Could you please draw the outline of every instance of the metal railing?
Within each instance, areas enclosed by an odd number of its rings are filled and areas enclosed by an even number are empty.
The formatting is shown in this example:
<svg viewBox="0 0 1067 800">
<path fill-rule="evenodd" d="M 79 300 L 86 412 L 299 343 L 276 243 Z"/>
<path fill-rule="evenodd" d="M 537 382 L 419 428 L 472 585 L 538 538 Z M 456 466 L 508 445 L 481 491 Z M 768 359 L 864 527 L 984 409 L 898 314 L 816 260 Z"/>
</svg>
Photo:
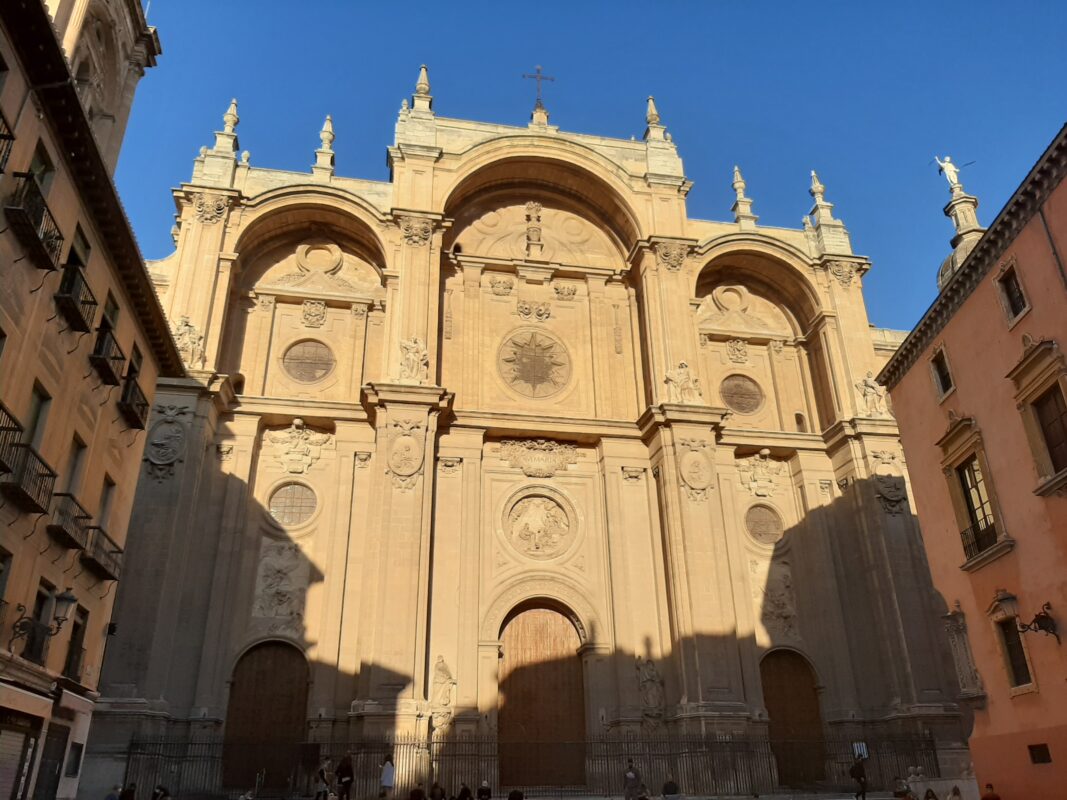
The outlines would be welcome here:
<svg viewBox="0 0 1067 800">
<path fill-rule="evenodd" d="M 48 532 L 63 546 L 74 549 L 84 549 L 87 543 L 87 527 L 92 517 L 80 504 L 72 494 L 66 493 L 56 493 L 53 495 L 52 512 L 47 527 Z"/>
<path fill-rule="evenodd" d="M 15 141 L 15 136 L 9 124 L 0 110 L 0 174 L 6 170 L 8 160 Z"/>
<path fill-rule="evenodd" d="M 103 382 L 108 385 L 116 386 L 121 383 L 121 375 L 126 359 L 110 327 L 102 325 L 98 330 L 98 334 L 94 348 L 89 357 L 90 362 Z"/>
<path fill-rule="evenodd" d="M 46 202 L 36 178 L 30 173 L 15 173 L 15 189 L 5 206 L 5 214 L 13 230 L 39 269 L 52 270 L 58 268 L 64 238 Z"/>
<path fill-rule="evenodd" d="M 66 264 L 58 291 L 54 296 L 57 308 L 72 329 L 83 333 L 91 331 L 98 303 L 87 282 L 82 268 L 76 264 Z"/>
<path fill-rule="evenodd" d="M 0 490 L 11 499 L 14 504 L 24 511 L 35 513 L 44 513 L 49 509 L 56 473 L 43 459 L 30 444 L 21 442 L 10 445 L 5 452 L 10 458 L 11 471 L 0 477 Z"/>
<path fill-rule="evenodd" d="M 107 534 L 100 526 L 87 526 L 88 539 L 87 544 L 81 555 L 82 560 L 91 568 L 106 580 L 118 580 L 121 572 L 123 551 Z"/>
<path fill-rule="evenodd" d="M 14 455 L 11 451 L 11 447 L 21 440 L 23 429 L 10 411 L 0 401 L 0 475 L 13 472 L 13 459 Z"/>
<path fill-rule="evenodd" d="M 706 796 L 768 794 L 787 786 L 823 791 L 855 788 L 848 773 L 859 747 L 868 757 L 864 765 L 871 791 L 890 789 L 894 777 L 907 775 L 909 767 L 921 767 L 928 778 L 940 775 L 933 736 L 853 739 L 839 736 L 813 740 L 773 740 L 758 736 L 665 736 L 659 737 L 595 738 L 574 742 L 500 742 L 494 737 L 457 737 L 428 741 L 417 738 L 382 739 L 324 743 L 228 742 L 217 739 L 134 738 L 128 748 L 126 781 L 148 786 L 163 782 L 175 797 L 235 797 L 259 785 L 258 798 L 311 796 L 317 791 L 317 771 L 324 758 L 331 757 L 334 770 L 342 757 L 350 758 L 355 776 L 349 792 L 352 800 L 378 797 L 382 761 L 389 755 L 395 764 L 396 796 L 402 797 L 417 784 L 441 783 L 447 795 L 458 793 L 461 781 L 473 789 L 486 779 L 500 798 L 516 787 L 529 796 L 622 795 L 622 772 L 632 758 L 650 795 L 657 794 L 670 776 L 686 795 Z M 520 784 L 506 778 L 517 762 L 524 765 L 522 771 L 542 779 Z M 786 774 L 797 756 L 809 759 L 803 779 Z M 570 780 L 551 782 L 560 775 L 560 759 L 572 763 L 576 771 Z"/>
<path fill-rule="evenodd" d="M 79 682 L 81 681 L 87 648 L 72 644 L 68 651 L 62 674 L 67 678 Z"/>
<path fill-rule="evenodd" d="M 967 559 L 973 558 L 997 543 L 997 530 L 993 521 L 986 519 L 962 531 L 961 536 Z"/>
<path fill-rule="evenodd" d="M 51 638 L 52 628 L 48 623 L 32 620 L 26 620 L 25 625 L 26 634 L 21 656 L 30 661 L 43 666 L 47 659 L 48 645 Z"/>
<path fill-rule="evenodd" d="M 125 382 L 118 407 L 129 425 L 133 428 L 144 430 L 147 422 L 149 411 L 149 403 L 137 381 L 134 377 L 127 377 Z"/>
</svg>

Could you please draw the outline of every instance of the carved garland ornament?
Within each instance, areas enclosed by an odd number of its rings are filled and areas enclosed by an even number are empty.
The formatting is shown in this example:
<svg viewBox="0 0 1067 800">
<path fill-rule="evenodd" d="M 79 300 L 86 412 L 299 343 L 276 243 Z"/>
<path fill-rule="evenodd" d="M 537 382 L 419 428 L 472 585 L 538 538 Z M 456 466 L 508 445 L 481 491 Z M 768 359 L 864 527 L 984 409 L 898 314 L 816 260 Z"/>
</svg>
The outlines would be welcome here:
<svg viewBox="0 0 1067 800">
<path fill-rule="evenodd" d="M 148 475 L 158 483 L 174 476 L 175 464 L 182 461 L 184 455 L 186 439 L 186 429 L 180 418 L 191 413 L 188 408 L 169 404 L 155 406 L 155 410 L 160 417 L 152 425 L 143 457 Z"/>
<path fill-rule="evenodd" d="M 193 205 L 197 221 L 204 224 L 214 224 L 221 220 L 229 205 L 229 199 L 225 196 L 201 192 L 193 195 Z"/>
<path fill-rule="evenodd" d="M 655 245 L 655 251 L 658 263 L 663 266 L 672 271 L 678 271 L 683 265 L 688 254 L 689 246 L 679 242 L 660 242 Z"/>
<path fill-rule="evenodd" d="M 411 216 L 399 216 L 398 223 L 405 243 L 410 246 L 418 247 L 426 245 L 429 241 L 433 231 L 434 225 L 433 221 L 427 218 Z"/>
<path fill-rule="evenodd" d="M 575 445 L 543 439 L 531 440 L 506 440 L 500 444 L 500 459 L 510 462 L 511 467 L 521 469 L 526 476 L 539 478 L 552 477 L 559 471 L 565 470 L 568 465 L 576 463 L 577 453 Z"/>
</svg>

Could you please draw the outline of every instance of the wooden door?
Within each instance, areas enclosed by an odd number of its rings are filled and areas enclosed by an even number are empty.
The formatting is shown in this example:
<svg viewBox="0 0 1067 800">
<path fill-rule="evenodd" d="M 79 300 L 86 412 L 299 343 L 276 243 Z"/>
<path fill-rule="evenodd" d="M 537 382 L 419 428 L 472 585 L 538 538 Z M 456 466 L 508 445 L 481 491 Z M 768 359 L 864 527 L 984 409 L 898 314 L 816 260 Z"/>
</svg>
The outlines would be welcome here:
<svg viewBox="0 0 1067 800">
<path fill-rule="evenodd" d="M 294 646 L 280 642 L 267 642 L 256 646 L 244 654 L 236 665 L 231 683 L 224 735 L 223 777 L 226 788 L 247 790 L 255 787 L 258 774 L 262 772 L 263 786 L 270 789 L 286 788 L 300 762 L 300 744 L 305 738 L 308 691 L 308 668 L 304 657 Z"/>
<path fill-rule="evenodd" d="M 58 724 L 54 721 L 49 724 L 41 753 L 34 793 L 34 800 L 55 800 L 63 766 L 70 730 L 68 726 Z"/>
<path fill-rule="evenodd" d="M 809 787 L 825 778 L 823 734 L 819 702 L 814 675 L 806 660 L 798 654 L 790 651 L 779 650 L 768 653 L 760 664 L 764 700 L 769 714 L 769 736 L 778 767 L 779 784 L 792 787 Z"/>
<path fill-rule="evenodd" d="M 546 608 L 530 608 L 515 615 L 506 625 L 503 635 L 503 657 L 500 663 L 498 733 L 500 752 L 500 780 L 502 786 L 581 786 L 585 784 L 585 703 L 582 664 L 577 652 L 581 642 L 573 624 L 562 613 Z"/>
</svg>

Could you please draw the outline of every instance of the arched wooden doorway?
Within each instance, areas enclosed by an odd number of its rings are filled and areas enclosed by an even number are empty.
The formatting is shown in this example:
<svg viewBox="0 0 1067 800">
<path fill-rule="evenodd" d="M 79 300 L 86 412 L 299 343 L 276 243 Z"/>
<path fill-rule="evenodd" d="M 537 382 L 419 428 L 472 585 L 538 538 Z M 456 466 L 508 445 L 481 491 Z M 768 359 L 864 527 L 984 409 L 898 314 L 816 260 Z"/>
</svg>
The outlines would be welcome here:
<svg viewBox="0 0 1067 800">
<path fill-rule="evenodd" d="M 227 788 L 252 789 L 257 783 L 257 774 L 262 774 L 263 788 L 286 789 L 299 764 L 301 744 L 305 739 L 309 673 L 307 663 L 302 653 L 293 645 L 271 640 L 255 646 L 242 655 L 235 667 L 231 684 L 224 733 L 223 780 Z"/>
<path fill-rule="evenodd" d="M 498 731 L 501 785 L 506 787 L 529 786 L 583 786 L 585 782 L 585 699 L 582 662 L 577 652 L 581 644 L 576 628 L 566 614 L 543 603 L 516 607 L 505 623 L 502 636 L 502 657 L 499 667 L 499 698 Z"/>
<path fill-rule="evenodd" d="M 769 714 L 769 734 L 771 746 L 778 766 L 778 778 L 781 785 L 793 787 L 809 787 L 825 778 L 823 732 L 815 676 L 808 662 L 797 653 L 787 650 L 775 650 L 767 654 L 762 660 L 760 668 L 764 699 Z"/>
</svg>

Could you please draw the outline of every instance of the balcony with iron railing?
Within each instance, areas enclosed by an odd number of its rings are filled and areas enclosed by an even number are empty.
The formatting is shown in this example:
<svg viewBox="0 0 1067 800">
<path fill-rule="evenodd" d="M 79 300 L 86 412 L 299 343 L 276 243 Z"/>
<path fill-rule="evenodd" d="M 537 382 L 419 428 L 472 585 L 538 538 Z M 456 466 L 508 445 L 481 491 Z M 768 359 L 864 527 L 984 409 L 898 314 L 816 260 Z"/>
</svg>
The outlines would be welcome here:
<svg viewBox="0 0 1067 800">
<path fill-rule="evenodd" d="M 81 506 L 72 494 L 66 493 L 55 493 L 53 497 L 52 510 L 47 527 L 47 531 L 60 545 L 72 549 L 84 549 L 87 543 L 88 534 L 86 530 L 91 519 L 91 515 Z"/>
<path fill-rule="evenodd" d="M 86 648 L 71 642 L 67 655 L 62 673 L 64 677 L 76 682 L 80 682 L 82 677 L 86 653 Z"/>
<path fill-rule="evenodd" d="M 90 362 L 103 382 L 108 385 L 115 386 L 121 384 L 121 377 L 126 358 L 118 344 L 113 333 L 109 327 L 103 326 L 98 329 L 98 334 L 95 346 L 89 357 Z"/>
<path fill-rule="evenodd" d="M 126 377 L 121 397 L 118 403 L 118 408 L 131 428 L 142 430 L 146 427 L 149 411 L 149 403 L 135 377 Z"/>
<path fill-rule="evenodd" d="M 1 110 L 0 112 L 0 173 L 4 173 L 16 137 Z"/>
<path fill-rule="evenodd" d="M 0 402 L 0 476 L 13 471 L 13 463 L 14 455 L 10 447 L 21 440 L 23 429 L 14 416 L 4 405 Z"/>
<path fill-rule="evenodd" d="M 998 542 L 997 530 L 993 520 L 988 518 L 980 521 L 961 532 L 961 536 L 965 553 L 967 559 L 971 559 L 994 546 Z"/>
<path fill-rule="evenodd" d="M 50 624 L 34 620 L 26 620 L 22 623 L 25 631 L 25 641 L 21 653 L 22 657 L 30 661 L 43 666 L 47 660 L 48 646 L 53 630 Z"/>
<path fill-rule="evenodd" d="M 56 475 L 55 471 L 50 467 L 30 444 L 19 442 L 11 445 L 5 452 L 10 458 L 11 471 L 0 476 L 0 490 L 12 503 L 25 512 L 42 514 L 49 510 Z"/>
<path fill-rule="evenodd" d="M 63 316 L 69 326 L 73 330 L 85 333 L 91 331 L 98 303 L 87 282 L 83 271 L 78 264 L 66 264 L 58 292 L 54 296 L 57 309 Z"/>
<path fill-rule="evenodd" d="M 105 580 L 118 580 L 121 573 L 123 551 L 107 534 L 101 526 L 89 526 L 88 531 L 88 545 L 80 555 L 85 564 Z"/>
<path fill-rule="evenodd" d="M 58 268 L 64 239 L 54 218 L 46 203 L 37 179 L 31 173 L 15 173 L 15 188 L 4 207 L 4 213 L 12 230 L 28 253 L 35 266 L 40 269 L 51 270 Z"/>
</svg>

